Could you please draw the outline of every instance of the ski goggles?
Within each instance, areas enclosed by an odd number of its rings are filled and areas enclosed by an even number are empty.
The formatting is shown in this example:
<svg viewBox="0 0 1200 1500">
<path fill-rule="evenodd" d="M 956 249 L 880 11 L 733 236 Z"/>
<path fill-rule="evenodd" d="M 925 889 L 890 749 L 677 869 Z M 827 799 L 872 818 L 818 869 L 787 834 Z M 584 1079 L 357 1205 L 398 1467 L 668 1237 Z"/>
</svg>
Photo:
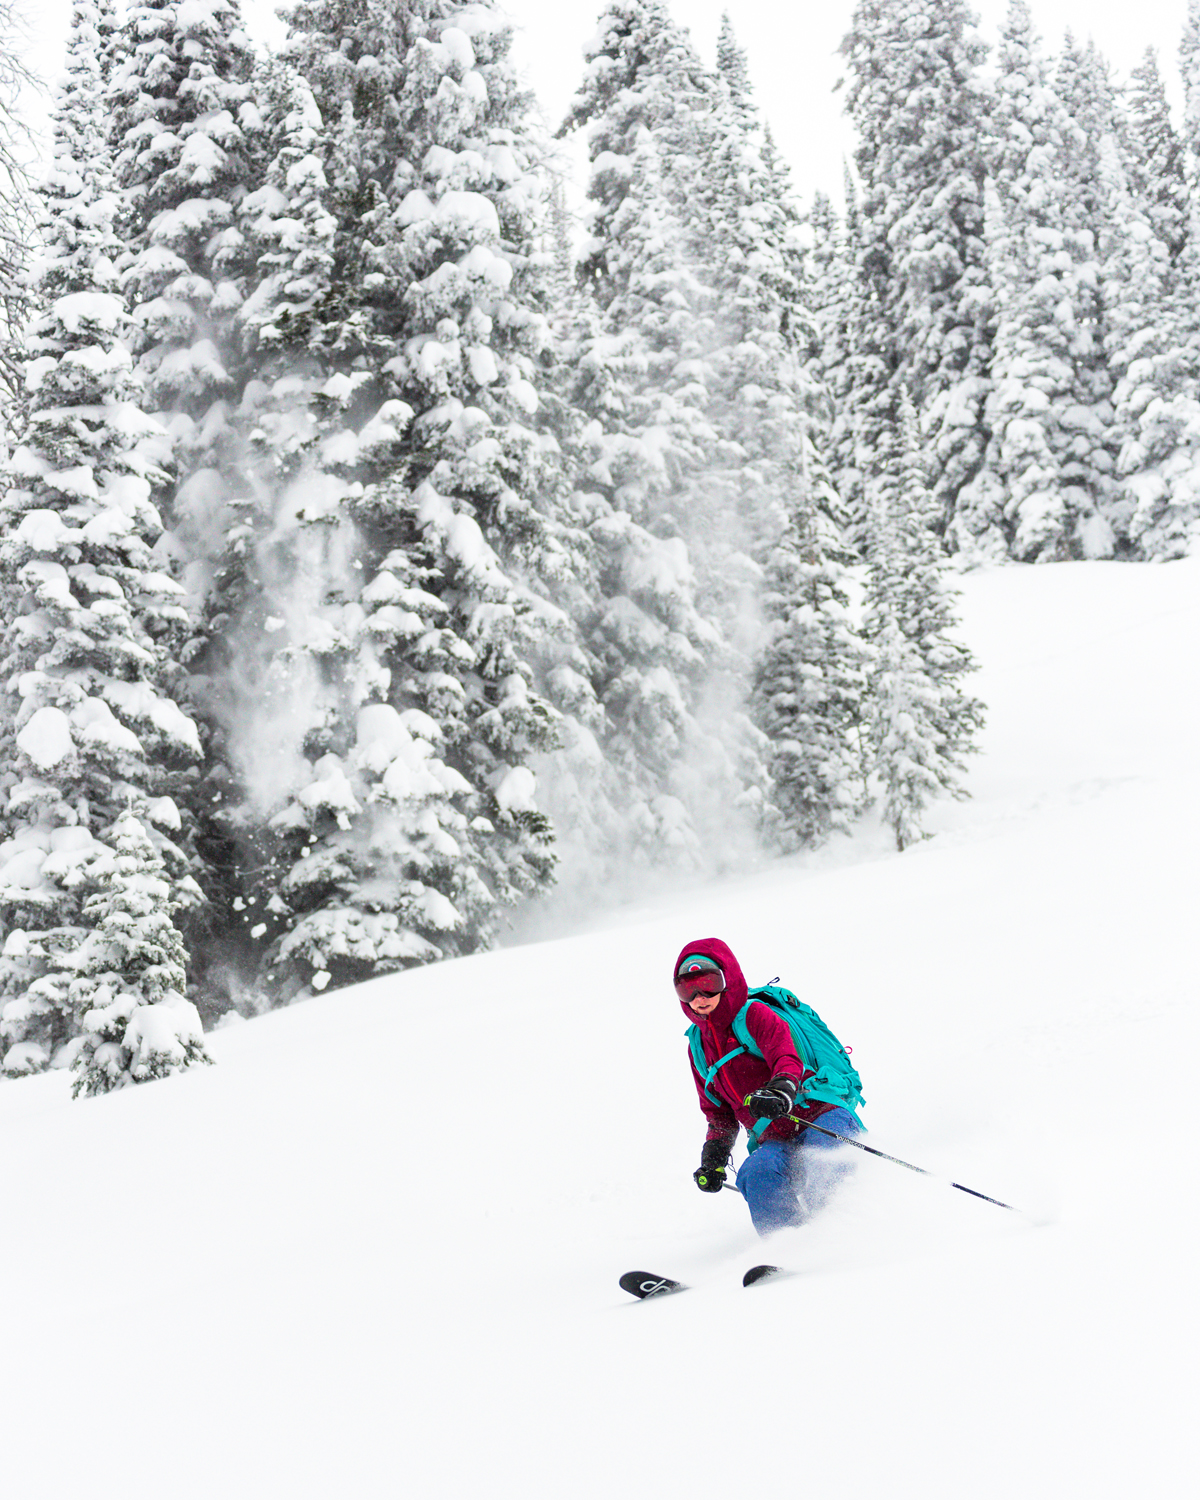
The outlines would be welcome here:
<svg viewBox="0 0 1200 1500">
<path fill-rule="evenodd" d="M 726 989 L 726 981 L 722 970 L 710 959 L 698 957 L 694 959 L 688 957 L 675 978 L 675 989 L 681 1000 L 688 1004 L 698 996 L 714 996 Z"/>
</svg>

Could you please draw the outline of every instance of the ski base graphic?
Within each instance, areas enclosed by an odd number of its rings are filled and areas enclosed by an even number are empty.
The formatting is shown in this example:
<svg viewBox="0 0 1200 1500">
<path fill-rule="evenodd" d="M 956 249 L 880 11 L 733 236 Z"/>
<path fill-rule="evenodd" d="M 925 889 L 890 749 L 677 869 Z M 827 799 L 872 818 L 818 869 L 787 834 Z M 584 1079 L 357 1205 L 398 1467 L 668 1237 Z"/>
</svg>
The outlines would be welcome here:
<svg viewBox="0 0 1200 1500">
<path fill-rule="evenodd" d="M 686 1289 L 685 1284 L 675 1280 L 642 1271 L 630 1271 L 621 1276 L 619 1282 L 622 1289 L 640 1299 L 677 1292 Z"/>
</svg>

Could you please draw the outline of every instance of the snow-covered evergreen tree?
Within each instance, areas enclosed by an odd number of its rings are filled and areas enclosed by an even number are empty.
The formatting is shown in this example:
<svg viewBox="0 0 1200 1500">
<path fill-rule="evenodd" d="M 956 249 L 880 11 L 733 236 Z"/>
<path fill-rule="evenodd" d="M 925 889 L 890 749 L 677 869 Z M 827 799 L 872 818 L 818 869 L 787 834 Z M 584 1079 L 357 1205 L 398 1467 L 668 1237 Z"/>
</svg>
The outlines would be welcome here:
<svg viewBox="0 0 1200 1500">
<path fill-rule="evenodd" d="M 1098 249 L 1101 268 L 1101 293 L 1105 311 L 1105 349 L 1109 375 L 1114 384 L 1112 433 L 1118 452 L 1118 475 L 1141 467 L 1144 457 L 1139 426 L 1152 390 L 1146 378 L 1171 343 L 1168 310 L 1171 268 L 1169 247 L 1156 236 L 1147 213 L 1134 195 L 1116 139 L 1108 135 L 1101 143 L 1099 165 L 1103 201 Z M 1105 550 L 1128 550 L 1138 500 L 1128 487 L 1117 487 L 1102 518 L 1112 530 L 1112 541 Z"/>
<path fill-rule="evenodd" d="M 1083 48 L 1068 33 L 1055 78 L 1055 89 L 1078 132 L 1075 148 L 1063 156 L 1060 165 L 1067 233 L 1080 272 L 1074 277 L 1069 309 L 1061 320 L 1069 325 L 1072 384 L 1067 421 L 1074 426 L 1074 436 L 1063 462 L 1063 477 L 1068 494 L 1067 510 L 1072 520 L 1060 540 L 1060 555 L 1092 557 L 1111 556 L 1118 541 L 1109 516 L 1116 497 L 1114 484 L 1118 437 L 1112 425 L 1113 376 L 1108 366 L 1100 239 L 1105 227 L 1105 208 L 1100 169 L 1100 150 L 1105 138 L 1119 143 L 1126 133 L 1124 118 L 1108 64 L 1091 41 Z"/>
<path fill-rule="evenodd" d="M 224 434 L 225 409 L 220 403 L 232 392 L 235 376 L 229 368 L 231 316 L 243 299 L 243 236 L 236 223 L 236 208 L 247 188 L 259 116 L 251 95 L 252 48 L 240 22 L 237 0 L 145 0 L 131 5 L 113 39 L 106 102 L 117 184 L 122 194 L 120 229 L 127 246 L 118 269 L 140 333 L 136 354 L 146 382 L 146 400 L 157 410 L 171 414 L 175 441 L 182 451 L 184 491 L 176 502 L 179 510 L 200 509 L 213 484 L 197 472 L 210 469 Z M 199 514 L 192 523 L 203 536 L 211 521 Z"/>
<path fill-rule="evenodd" d="M 117 819 L 111 834 L 114 856 L 98 889 L 85 902 L 84 915 L 89 931 L 70 961 L 76 976 L 69 985 L 69 997 L 76 1013 L 80 1039 L 73 1058 L 75 1096 L 105 1093 L 120 1087 L 164 1077 L 192 1065 L 212 1061 L 205 1048 L 198 1009 L 185 998 L 186 958 L 182 937 L 172 922 L 173 892 L 163 861 L 141 817 L 131 805 Z"/>
<path fill-rule="evenodd" d="M 1098 178 L 1100 143 L 1107 136 L 1125 137 L 1127 133 L 1123 100 L 1109 63 L 1091 38 L 1083 45 L 1068 28 L 1065 34 L 1054 77 L 1055 92 L 1081 133 L 1079 146 L 1063 164 L 1083 204 L 1083 213 L 1089 223 L 1099 213 L 1102 199 Z"/>
<path fill-rule="evenodd" d="M 953 638 L 956 621 L 941 548 L 930 524 L 934 510 L 912 404 L 905 391 L 897 430 L 889 437 L 889 482 L 879 489 L 869 561 L 866 632 L 874 647 L 868 732 L 873 772 L 882 795 L 882 816 L 901 851 L 923 836 L 921 817 L 930 800 L 940 795 L 965 796 L 961 783 L 965 757 L 975 749 L 974 737 L 983 722 L 983 704 L 963 693 L 959 680 L 975 666 L 969 651 Z"/>
<path fill-rule="evenodd" d="M 816 192 L 807 216 L 812 236 L 807 287 L 815 330 L 814 363 L 829 402 L 828 465 L 847 539 L 860 548 L 865 542 L 865 532 L 851 528 L 852 517 L 861 515 L 861 477 L 855 470 L 852 421 L 853 389 L 851 325 L 854 316 L 853 273 L 856 252 L 850 238 L 855 186 L 847 179 L 848 210 L 845 218 L 839 218 L 827 194 Z"/>
<path fill-rule="evenodd" d="M 30 234 L 31 209 L 26 164 L 27 128 L 20 114 L 20 94 L 32 81 L 22 56 L 23 42 L 19 13 L 10 0 L 0 2 L 0 416 L 19 389 L 19 353 L 15 347 L 29 311 L 25 270 Z"/>
<path fill-rule="evenodd" d="M 564 130 L 587 125 L 591 165 L 589 227 L 579 271 L 589 298 L 568 356 L 578 373 L 570 400 L 587 418 L 583 484 L 594 497 L 590 534 L 598 550 L 603 601 L 584 628 L 607 721 L 603 750 L 629 787 L 628 825 L 650 861 L 671 860 L 698 848 L 698 832 L 720 807 L 723 817 L 748 784 L 762 786 L 757 739 L 728 670 L 738 663 L 725 636 L 754 567 L 745 552 L 747 527 L 733 527 L 727 459 L 733 452 L 712 419 L 720 382 L 713 355 L 725 342 L 717 328 L 712 245 L 701 246 L 717 86 L 659 0 L 616 0 L 604 10 L 588 55 L 588 71 Z"/>
<path fill-rule="evenodd" d="M 231 715 L 250 697 L 261 706 L 259 754 L 267 761 L 294 727 L 289 690 L 294 677 L 285 637 L 278 661 L 263 646 L 263 622 L 272 619 L 272 572 L 288 567 L 289 527 L 280 525 L 279 498 L 312 469 L 322 435 L 338 428 L 341 404 L 324 389 L 329 372 L 309 346 L 334 296 L 333 245 L 336 223 L 325 202 L 327 134 L 310 88 L 284 59 L 265 60 L 251 81 L 253 169 L 230 204 L 233 225 L 221 237 L 239 248 L 237 294 L 214 322 L 229 383 L 199 425 L 208 443 L 184 445 L 196 467 L 181 488 L 180 527 L 198 598 L 187 652 L 204 713 L 206 772 L 196 797 L 200 847 L 210 869 L 205 927 L 191 933 L 192 971 L 209 1008 L 223 1010 L 236 989 L 244 1005 L 249 934 L 263 919 L 246 888 L 245 866 L 261 862 L 256 832 L 262 820 L 246 819 L 243 770 L 229 741 Z M 330 529 L 316 478 L 306 498 L 323 520 L 315 527 L 318 538 Z M 314 614 L 321 585 L 315 576 L 302 608 Z M 320 566 L 319 544 L 306 560 L 310 571 Z M 175 416 L 176 430 L 187 433 L 186 412 Z"/>
<path fill-rule="evenodd" d="M 809 300 L 810 285 L 804 258 L 806 237 L 786 167 L 762 125 L 751 93 L 746 59 L 725 16 L 718 45 L 720 90 L 711 118 L 703 186 L 696 202 L 701 244 L 708 246 L 704 277 L 715 293 L 709 417 L 719 441 L 708 485 L 718 491 L 725 526 L 737 528 L 730 542 L 760 563 L 788 523 L 792 494 L 808 445 L 821 454 L 832 414 L 817 357 L 818 332 Z M 821 499 L 836 511 L 836 497 L 826 482 Z M 754 618 L 753 602 L 739 601 L 739 614 Z"/>
<path fill-rule="evenodd" d="M 876 449 L 892 418 L 891 341 L 881 299 L 883 283 L 863 281 L 858 273 L 863 250 L 863 230 L 857 186 L 848 163 L 844 163 L 845 222 L 822 223 L 817 200 L 810 215 L 815 239 L 812 261 L 812 299 L 820 337 L 819 350 L 823 381 L 834 405 L 829 440 L 830 476 L 841 503 L 846 539 L 865 557 L 870 531 L 867 494 L 877 461 Z"/>
<path fill-rule="evenodd" d="M 299 396 L 284 447 L 288 462 L 264 480 L 243 525 L 232 527 L 233 573 L 253 581 L 220 628 L 243 644 L 243 671 L 227 675 L 219 713 L 237 788 L 225 824 L 242 863 L 253 867 L 242 894 L 251 959 L 258 957 L 275 992 L 340 981 L 489 944 L 505 907 L 546 887 L 554 867 L 550 825 L 537 799 L 531 758 L 554 744 L 559 719 L 541 691 L 560 638 L 570 656 L 571 622 L 549 599 L 547 579 L 571 573 L 571 526 L 559 514 L 552 448 L 538 423 L 548 266 L 540 255 L 547 190 L 537 168 L 542 143 L 509 59 L 510 25 L 493 6 L 392 0 L 299 4 L 283 59 L 319 111 L 286 148 L 303 155 L 286 166 L 276 125 L 268 186 L 309 195 L 303 216 L 260 189 L 243 206 L 260 279 L 238 317 L 275 345 L 268 358 L 256 445 L 287 421 L 286 381 Z M 272 310 L 300 289 L 305 305 L 289 312 L 289 334 Z M 288 233 L 312 262 L 298 275 Z"/>
<path fill-rule="evenodd" d="M 15 1073 L 46 1066 L 72 1037 L 73 1012 L 68 993 L 74 951 L 90 925 L 86 900 L 113 868 L 115 825 L 130 796 L 142 801 L 169 871 L 168 886 L 174 905 L 195 907 L 201 895 L 188 869 L 179 800 L 200 749 L 195 724 L 176 702 L 182 675 L 174 655 L 186 621 L 180 592 L 152 551 L 163 530 L 154 501 L 166 478 L 156 461 L 164 434 L 143 412 L 126 342 L 133 332 L 116 283 L 115 197 L 100 126 L 95 11 L 83 0 L 74 12 L 67 81 L 56 110 L 54 163 L 41 192 L 43 252 L 33 278 L 47 309 L 27 331 L 25 378 L 28 403 L 0 509 L 0 588 L 4 597 L 3 684 L 8 703 L 3 740 L 4 842 L 0 849 L 0 897 L 7 936 L 0 965 L 0 1030 L 7 1044 L 4 1067 Z"/>
<path fill-rule="evenodd" d="M 819 356 L 818 324 L 809 303 L 815 277 L 805 262 L 806 237 L 783 162 L 757 116 L 745 60 L 726 15 L 718 42 L 718 73 L 723 87 L 711 120 L 712 138 L 700 207 L 710 250 L 708 276 L 718 297 L 710 417 L 721 439 L 720 460 L 727 492 L 726 504 L 752 561 L 761 568 L 743 605 L 743 641 L 755 656 L 752 713 L 769 746 L 770 788 L 763 820 L 789 847 L 820 842 L 833 827 L 844 827 L 861 802 L 863 780 L 857 734 L 863 688 L 863 646 L 847 620 L 838 498 L 829 481 L 825 455 L 832 415 Z M 769 637 L 758 644 L 765 617 Z"/>
<path fill-rule="evenodd" d="M 231 858 L 211 824 L 212 814 L 222 808 L 230 778 L 212 696 L 221 689 L 211 656 L 205 653 L 227 564 L 227 533 L 244 522 L 254 484 L 239 409 L 252 367 L 236 316 L 251 284 L 252 252 L 241 214 L 244 198 L 262 180 L 267 150 L 252 81 L 254 55 L 235 0 L 135 0 L 122 14 L 105 51 L 107 132 L 120 199 L 118 226 L 124 247 L 116 265 L 134 323 L 131 345 L 143 387 L 142 408 L 156 415 L 167 430 L 173 481 L 160 500 L 167 531 L 159 549 L 185 583 L 192 628 L 185 651 L 204 752 L 202 772 L 188 801 L 213 896 L 202 925 L 183 919 L 196 957 L 192 969 L 203 992 L 209 988 L 209 953 L 221 924 Z"/>
<path fill-rule="evenodd" d="M 1148 48 L 1139 66 L 1131 71 L 1127 97 L 1129 116 L 1128 142 L 1131 149 L 1128 164 L 1131 191 L 1141 211 L 1145 213 L 1156 238 L 1167 247 L 1172 265 L 1179 259 L 1187 233 L 1188 199 L 1182 140 L 1173 123 L 1154 48 Z"/>
<path fill-rule="evenodd" d="M 932 490 L 943 527 L 955 516 L 960 492 L 981 467 L 987 438 L 983 416 L 991 354 L 983 233 L 983 131 L 986 108 L 978 71 L 987 53 L 964 0 L 860 0 L 842 47 L 850 72 L 846 103 L 860 138 L 855 157 L 862 189 L 853 324 L 857 368 L 853 380 L 855 466 L 867 478 L 862 507 L 868 512 L 890 426 L 896 419 L 901 385 L 910 390 L 929 443 Z"/>
<path fill-rule="evenodd" d="M 578 400 L 583 410 L 610 431 L 610 486 L 636 521 L 661 520 L 686 533 L 699 479 L 710 471 L 714 436 L 705 415 L 712 372 L 706 360 L 715 344 L 713 296 L 697 260 L 693 208 L 709 140 L 705 128 L 716 94 L 684 31 L 673 23 L 660 0 L 617 0 L 605 10 L 588 54 L 589 69 L 564 129 L 587 126 L 590 163 L 588 230 L 579 273 L 592 298 L 596 324 L 580 340 Z"/>
<path fill-rule="evenodd" d="M 1169 295 L 1141 346 L 1136 348 L 1117 393 L 1123 443 L 1120 455 L 1122 497 L 1128 505 L 1128 531 L 1138 556 L 1162 560 L 1183 556 L 1194 547 L 1200 528 L 1200 328 L 1196 313 L 1200 286 L 1200 167 L 1200 0 L 1189 0 L 1188 18 L 1179 50 L 1185 102 L 1183 137 L 1189 190 L 1188 221 L 1182 247 L 1169 277 Z"/>
<path fill-rule="evenodd" d="M 770 745 L 768 762 L 772 780 L 767 830 L 784 849 L 820 844 L 833 830 L 848 831 L 851 819 L 861 811 L 865 793 L 862 723 L 865 708 L 868 650 L 850 615 L 846 573 L 849 556 L 829 518 L 831 495 L 821 505 L 808 454 L 797 479 L 793 518 L 766 563 L 763 594 L 769 634 L 756 664 L 752 703 L 755 719 Z"/>
<path fill-rule="evenodd" d="M 1194 190 L 1200 168 L 1197 147 L 1200 142 L 1200 0 L 1188 0 L 1186 21 L 1178 49 L 1179 66 L 1184 96 L 1182 137 L 1184 152 L 1184 172 L 1190 199 L 1194 197 Z"/>
<path fill-rule="evenodd" d="M 1092 494 L 1074 483 L 1076 450 L 1082 436 L 1097 431 L 1099 420 L 1079 398 L 1075 360 L 1094 356 L 1095 330 L 1080 305 L 1094 310 L 1097 272 L 1094 238 L 1077 227 L 1074 200 L 1065 178 L 1065 159 L 1085 148 L 1082 130 L 1072 122 L 1054 90 L 1025 0 L 1012 0 L 1001 36 L 993 106 L 988 121 L 987 265 L 995 318 L 992 388 L 986 411 L 991 436 L 985 466 L 961 497 L 955 528 L 957 545 L 970 554 L 1031 560 L 1071 556 L 1081 525 L 1095 510 Z"/>
<path fill-rule="evenodd" d="M 259 137 L 266 162 L 262 185 L 255 185 L 239 200 L 237 222 L 246 245 L 242 253 L 248 291 L 233 320 L 242 340 L 242 356 L 260 383 L 275 375 L 283 382 L 268 405 L 298 425 L 310 417 L 314 390 L 300 384 L 306 369 L 317 373 L 319 364 L 303 358 L 312 335 L 325 333 L 334 292 L 334 245 L 338 226 L 327 202 L 329 195 L 324 163 L 329 151 L 328 133 L 310 86 L 287 59 L 270 58 L 256 75 L 254 94 L 262 121 Z M 267 442 L 282 467 L 294 467 L 297 442 L 275 424 Z M 262 423 L 263 392 L 254 392 L 256 414 Z"/>
</svg>

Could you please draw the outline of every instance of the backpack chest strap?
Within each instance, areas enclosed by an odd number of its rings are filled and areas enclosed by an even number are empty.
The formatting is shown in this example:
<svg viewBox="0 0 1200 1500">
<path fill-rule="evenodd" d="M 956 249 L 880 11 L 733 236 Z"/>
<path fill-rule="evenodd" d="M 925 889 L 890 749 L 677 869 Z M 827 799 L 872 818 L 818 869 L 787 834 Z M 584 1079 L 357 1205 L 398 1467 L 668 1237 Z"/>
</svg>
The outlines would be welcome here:
<svg viewBox="0 0 1200 1500">
<path fill-rule="evenodd" d="M 735 1057 L 748 1051 L 745 1045 L 739 1045 L 720 1058 L 707 1069 L 703 1084 L 705 1093 L 715 1105 L 723 1105 L 728 1102 L 715 1096 L 709 1086 L 721 1068 Z"/>
</svg>

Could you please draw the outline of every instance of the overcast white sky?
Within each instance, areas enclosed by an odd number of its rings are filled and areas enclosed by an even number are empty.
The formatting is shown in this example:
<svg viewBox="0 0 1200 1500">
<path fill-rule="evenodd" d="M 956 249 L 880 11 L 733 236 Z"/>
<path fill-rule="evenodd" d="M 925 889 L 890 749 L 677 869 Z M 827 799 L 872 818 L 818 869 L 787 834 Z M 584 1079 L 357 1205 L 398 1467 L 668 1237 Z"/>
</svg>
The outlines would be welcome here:
<svg viewBox="0 0 1200 1500">
<path fill-rule="evenodd" d="M 853 14 L 854 0 L 667 0 L 674 15 L 689 28 L 700 54 L 711 63 L 721 14 L 728 7 L 749 62 L 759 102 L 794 170 L 797 185 L 804 196 L 821 187 L 840 197 L 841 159 L 854 145 L 834 87 L 843 72 L 836 50 Z M 1175 58 L 1186 15 L 1187 0 L 1030 0 L 1031 10 L 1048 46 L 1055 48 L 1068 27 L 1082 40 L 1091 35 L 1122 76 L 1138 63 L 1148 44 L 1157 47 L 1168 86 L 1178 96 Z M 560 121 L 580 77 L 582 49 L 594 32 L 603 0 L 507 0 L 506 7 L 518 25 L 518 56 L 553 125 Z M 31 60 L 47 74 L 58 68 L 70 12 L 70 0 L 22 0 L 31 34 Z M 261 38 L 281 34 L 273 0 L 242 0 L 250 28 Z M 975 0 L 988 39 L 1007 9 L 1007 0 Z"/>
</svg>

